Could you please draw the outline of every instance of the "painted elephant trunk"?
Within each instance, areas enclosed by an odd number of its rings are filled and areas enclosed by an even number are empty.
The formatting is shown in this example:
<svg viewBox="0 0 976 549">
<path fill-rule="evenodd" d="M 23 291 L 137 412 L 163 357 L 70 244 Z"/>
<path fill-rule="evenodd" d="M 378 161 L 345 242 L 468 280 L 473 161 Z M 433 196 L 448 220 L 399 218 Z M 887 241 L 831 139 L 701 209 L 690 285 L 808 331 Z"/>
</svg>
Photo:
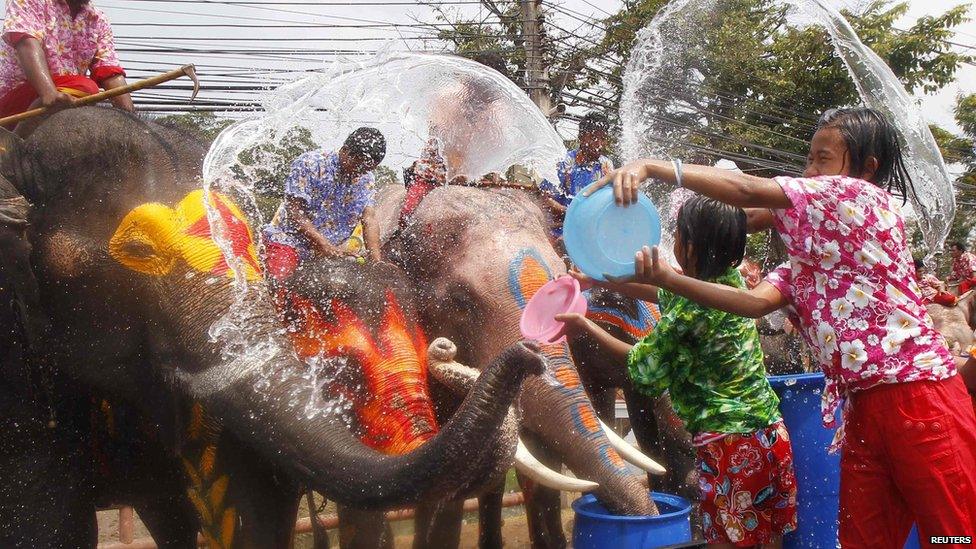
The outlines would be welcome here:
<svg viewBox="0 0 976 549">
<path fill-rule="evenodd" d="M 642 475 L 634 473 L 613 447 L 602 428 L 590 401 L 586 396 L 566 345 L 548 345 L 542 348 L 548 363 L 548 373 L 544 376 L 534 376 L 525 383 L 521 397 L 524 404 L 523 426 L 536 433 L 541 434 L 551 447 L 556 450 L 575 475 L 600 484 L 595 493 L 609 509 L 618 514 L 635 515 L 652 515 L 658 513 L 641 482 Z M 582 444 L 589 447 L 582 451 L 578 447 Z M 572 426 L 569 430 L 565 429 L 566 424 Z"/>
<path fill-rule="evenodd" d="M 464 401 L 459 411 L 438 434 L 412 452 L 396 456 L 386 455 L 366 446 L 350 432 L 337 415 L 325 410 L 309 417 L 303 406 L 294 404 L 315 398 L 315 386 L 300 374 L 302 366 L 285 351 L 263 367 L 207 397 L 209 408 L 220 414 L 227 426 L 239 433 L 253 433 L 253 440 L 268 440 L 267 455 L 302 481 L 337 502 L 361 508 L 378 508 L 417 503 L 423 500 L 457 498 L 484 479 L 470 478 L 470 464 L 485 452 L 484 441 L 492 439 L 501 426 L 526 377 L 542 371 L 543 361 L 537 353 L 521 344 L 507 349 L 494 360 Z M 256 389 L 267 378 L 275 379 L 272 390 L 261 392 Z"/>
</svg>

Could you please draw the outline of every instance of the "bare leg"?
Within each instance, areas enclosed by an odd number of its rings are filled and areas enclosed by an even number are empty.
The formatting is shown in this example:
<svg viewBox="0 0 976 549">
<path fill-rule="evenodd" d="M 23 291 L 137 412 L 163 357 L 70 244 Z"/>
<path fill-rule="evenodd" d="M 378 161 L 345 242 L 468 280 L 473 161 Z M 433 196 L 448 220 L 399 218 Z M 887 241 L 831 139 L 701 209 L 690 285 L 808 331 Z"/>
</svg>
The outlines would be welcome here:
<svg viewBox="0 0 976 549">
<path fill-rule="evenodd" d="M 771 542 L 761 545 L 761 549 L 782 549 L 783 545 L 783 540 L 782 536 L 776 536 Z"/>
<path fill-rule="evenodd" d="M 17 124 L 14 130 L 15 134 L 22 138 L 28 137 L 40 124 L 48 115 L 39 115 L 21 122 Z M 41 101 L 38 97 L 27 109 L 30 110 L 41 106 Z"/>
</svg>

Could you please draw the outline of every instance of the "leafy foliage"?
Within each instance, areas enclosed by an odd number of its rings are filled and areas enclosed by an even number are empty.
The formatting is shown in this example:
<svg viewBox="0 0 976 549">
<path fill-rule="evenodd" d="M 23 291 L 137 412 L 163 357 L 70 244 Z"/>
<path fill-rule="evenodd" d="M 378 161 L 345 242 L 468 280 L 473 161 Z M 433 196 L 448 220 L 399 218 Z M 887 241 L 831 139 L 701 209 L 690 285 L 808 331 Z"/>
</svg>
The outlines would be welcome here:
<svg viewBox="0 0 976 549">
<path fill-rule="evenodd" d="M 745 169 L 780 172 L 800 169 L 818 115 L 828 108 L 859 103 L 859 96 L 823 28 L 815 26 L 800 28 L 790 26 L 784 6 L 771 0 L 722 0 L 723 17 L 705 32 L 707 47 L 695 61 L 705 78 L 693 93 L 681 98 L 684 118 L 670 111 L 675 124 L 693 128 L 691 140 L 698 150 L 711 150 L 711 162 L 722 156 L 733 158 Z M 550 87 L 554 101 L 588 109 L 598 108 L 615 117 L 622 93 L 622 75 L 639 33 L 666 4 L 666 0 L 625 0 L 623 10 L 589 27 L 602 32 L 600 37 L 547 34 L 545 46 L 551 72 Z M 888 63 L 909 92 L 935 92 L 952 81 L 960 64 L 971 61 L 970 57 L 951 50 L 952 29 L 965 21 L 967 6 L 959 6 L 937 16 L 923 17 L 903 31 L 897 25 L 909 3 L 874 0 L 845 15 L 864 42 Z M 511 67 L 524 67 L 519 31 L 512 18 L 517 12 L 517 2 L 485 2 L 499 5 L 498 15 L 491 21 L 472 20 L 440 14 L 454 26 L 439 32 L 459 53 L 490 48 L 501 52 Z"/>
<path fill-rule="evenodd" d="M 976 157 L 976 94 L 958 97 L 954 110 L 955 119 L 963 131 L 963 136 L 957 136 L 941 128 L 933 127 L 933 133 L 947 163 L 961 165 L 966 169 L 956 182 L 957 213 L 949 233 L 948 242 L 960 240 L 972 244 L 976 230 Z"/>
</svg>

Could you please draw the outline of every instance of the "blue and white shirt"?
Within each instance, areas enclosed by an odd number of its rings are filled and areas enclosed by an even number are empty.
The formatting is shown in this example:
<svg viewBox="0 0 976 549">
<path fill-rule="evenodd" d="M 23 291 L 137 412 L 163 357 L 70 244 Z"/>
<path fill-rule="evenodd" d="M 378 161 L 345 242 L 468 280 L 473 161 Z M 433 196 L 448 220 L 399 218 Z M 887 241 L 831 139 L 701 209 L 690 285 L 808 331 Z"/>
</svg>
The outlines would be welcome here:
<svg viewBox="0 0 976 549">
<path fill-rule="evenodd" d="M 604 174 L 604 167 L 613 168 L 612 160 L 602 155 L 596 160 L 581 164 L 577 164 L 576 159 L 579 149 L 574 149 L 567 152 L 566 158 L 557 164 L 558 185 L 544 179 L 539 186 L 540 191 L 567 208 L 575 195 L 591 184 L 600 179 Z M 561 227 L 553 231 L 557 236 L 561 235 Z"/>
<path fill-rule="evenodd" d="M 351 236 L 365 209 L 375 203 L 375 180 L 371 171 L 350 183 L 340 181 L 340 165 L 337 153 L 320 150 L 313 150 L 303 154 L 293 161 L 290 173 L 285 183 L 284 197 L 303 201 L 313 226 L 333 245 L 341 245 Z M 299 233 L 298 228 L 288 217 L 284 201 L 270 224 L 263 226 L 263 237 L 269 241 L 295 248 L 303 260 L 313 256 L 309 241 Z"/>
</svg>

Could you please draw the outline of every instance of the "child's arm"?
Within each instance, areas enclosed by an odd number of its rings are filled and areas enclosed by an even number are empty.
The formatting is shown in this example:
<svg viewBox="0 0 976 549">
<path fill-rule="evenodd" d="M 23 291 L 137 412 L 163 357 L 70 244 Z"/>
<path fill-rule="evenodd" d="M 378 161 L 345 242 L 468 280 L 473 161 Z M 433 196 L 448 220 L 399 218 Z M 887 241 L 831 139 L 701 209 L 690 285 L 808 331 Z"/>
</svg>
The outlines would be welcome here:
<svg viewBox="0 0 976 549">
<path fill-rule="evenodd" d="M 596 286 L 601 287 L 628 297 L 654 303 L 658 303 L 658 292 L 659 288 L 653 285 L 633 282 L 601 281 L 593 279 L 583 273 L 576 271 L 570 271 L 569 274 L 580 282 L 582 287 Z"/>
<path fill-rule="evenodd" d="M 586 332 L 609 354 L 612 360 L 626 362 L 632 345 L 618 339 L 614 337 L 595 323 L 584 316 L 577 313 L 556 315 L 555 319 L 565 324 L 564 330 L 557 338 L 564 334 L 571 335 L 581 332 Z"/>
<path fill-rule="evenodd" d="M 770 208 L 783 209 L 791 207 L 792 203 L 777 182 L 772 179 L 758 177 L 726 169 L 687 164 L 683 166 L 681 185 L 685 188 L 730 205 L 746 208 Z M 636 202 L 640 184 L 649 178 L 653 178 L 677 184 L 674 167 L 671 162 L 651 159 L 644 159 L 631 162 L 608 174 L 582 192 L 586 196 L 609 183 L 613 185 L 615 198 L 618 204 L 630 204 Z"/>
<path fill-rule="evenodd" d="M 753 289 L 749 290 L 703 281 L 680 274 L 659 257 L 658 248 L 649 249 L 645 246 L 635 262 L 635 280 L 642 283 L 655 284 L 672 292 L 696 302 L 703 306 L 724 311 L 748 318 L 760 318 L 787 305 L 787 299 L 771 284 L 764 281 Z"/>
</svg>

